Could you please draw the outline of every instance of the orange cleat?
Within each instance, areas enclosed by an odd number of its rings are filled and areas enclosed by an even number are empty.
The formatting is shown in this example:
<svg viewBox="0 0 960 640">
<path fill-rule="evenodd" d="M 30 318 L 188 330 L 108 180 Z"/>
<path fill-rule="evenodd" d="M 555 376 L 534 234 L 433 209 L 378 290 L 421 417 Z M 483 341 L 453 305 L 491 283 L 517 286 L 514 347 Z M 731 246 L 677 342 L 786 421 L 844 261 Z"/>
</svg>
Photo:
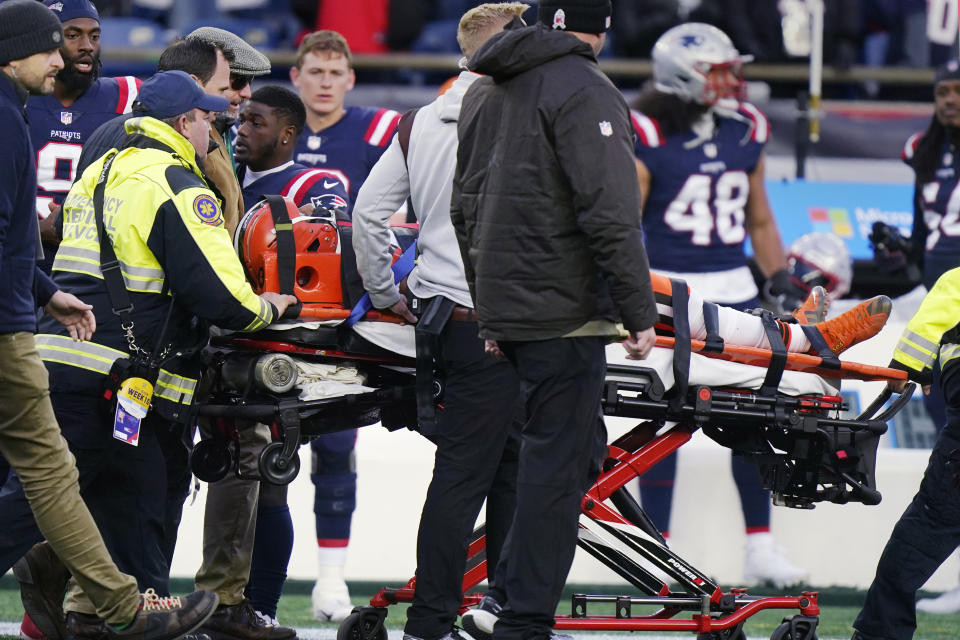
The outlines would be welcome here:
<svg viewBox="0 0 960 640">
<path fill-rule="evenodd" d="M 884 326 L 892 309 L 892 302 L 889 297 L 881 295 L 862 302 L 846 312 L 836 317 L 818 324 L 813 328 L 819 331 L 829 348 L 837 355 L 856 344 L 876 335 Z"/>
<path fill-rule="evenodd" d="M 821 286 L 815 286 L 810 291 L 809 295 L 802 304 L 792 315 L 800 325 L 809 325 L 821 323 L 825 320 L 830 300 L 825 288 Z"/>
</svg>

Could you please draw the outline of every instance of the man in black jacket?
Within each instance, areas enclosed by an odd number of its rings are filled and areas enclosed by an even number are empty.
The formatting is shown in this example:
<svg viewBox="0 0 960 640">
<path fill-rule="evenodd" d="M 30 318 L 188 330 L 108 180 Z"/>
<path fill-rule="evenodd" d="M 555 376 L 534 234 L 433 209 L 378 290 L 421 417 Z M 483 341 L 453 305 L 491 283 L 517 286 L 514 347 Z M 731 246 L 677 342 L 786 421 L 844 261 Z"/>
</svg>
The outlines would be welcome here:
<svg viewBox="0 0 960 640">
<path fill-rule="evenodd" d="M 539 4 L 539 25 L 524 28 L 518 19 L 471 56 L 470 69 L 488 77 L 476 81 L 466 93 L 458 126 L 460 144 L 450 212 L 464 260 L 467 279 L 488 350 L 505 355 L 518 372 L 526 398 L 528 422 L 524 427 L 518 479 L 518 507 L 495 580 L 505 588 L 507 602 L 493 631 L 497 640 L 547 638 L 575 548 L 580 500 L 599 469 L 606 443 L 599 402 L 605 373 L 605 344 L 615 338 L 617 318 L 630 334 L 624 345 L 632 358 L 645 358 L 653 344 L 656 310 L 640 226 L 640 201 L 632 154 L 633 139 L 626 102 L 595 62 L 611 18 L 610 0 L 544 0 Z"/>
</svg>

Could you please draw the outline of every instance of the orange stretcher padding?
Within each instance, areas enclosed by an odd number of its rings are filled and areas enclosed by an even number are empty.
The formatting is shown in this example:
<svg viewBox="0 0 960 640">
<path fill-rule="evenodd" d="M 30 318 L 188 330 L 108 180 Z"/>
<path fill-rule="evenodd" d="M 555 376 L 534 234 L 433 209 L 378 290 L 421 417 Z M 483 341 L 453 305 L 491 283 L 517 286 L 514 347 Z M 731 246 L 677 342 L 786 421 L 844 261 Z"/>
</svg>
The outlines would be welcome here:
<svg viewBox="0 0 960 640">
<path fill-rule="evenodd" d="M 823 367 L 824 359 L 815 355 L 803 353 L 788 353 L 785 369 L 814 374 L 827 378 L 855 379 L 869 381 L 907 380 L 907 372 L 891 368 L 846 361 L 840 361 L 840 368 Z M 768 367 L 772 353 L 769 349 L 765 349 L 736 345 L 725 344 L 722 352 L 704 351 L 705 341 L 690 339 L 691 351 L 708 357 L 760 367 Z M 657 336 L 655 345 L 659 347 L 674 349 L 674 337 Z"/>
</svg>

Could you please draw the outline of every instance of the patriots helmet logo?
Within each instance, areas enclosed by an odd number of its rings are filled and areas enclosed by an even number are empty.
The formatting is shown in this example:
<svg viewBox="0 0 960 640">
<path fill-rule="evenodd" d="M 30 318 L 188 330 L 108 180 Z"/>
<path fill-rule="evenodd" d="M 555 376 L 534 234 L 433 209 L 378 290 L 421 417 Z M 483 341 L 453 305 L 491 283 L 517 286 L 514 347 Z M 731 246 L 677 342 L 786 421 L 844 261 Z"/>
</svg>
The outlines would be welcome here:
<svg viewBox="0 0 960 640">
<path fill-rule="evenodd" d="M 703 45 L 704 38 L 701 35 L 687 34 L 682 37 L 679 45 L 686 48 Z"/>
<path fill-rule="evenodd" d="M 348 207 L 348 203 L 344 198 L 337 194 L 333 193 L 329 193 L 318 196 L 313 196 L 310 201 L 316 210 L 326 210 L 327 214 L 332 214 L 336 217 L 345 217 Z M 314 215 L 318 215 L 321 211 L 315 211 Z"/>
</svg>

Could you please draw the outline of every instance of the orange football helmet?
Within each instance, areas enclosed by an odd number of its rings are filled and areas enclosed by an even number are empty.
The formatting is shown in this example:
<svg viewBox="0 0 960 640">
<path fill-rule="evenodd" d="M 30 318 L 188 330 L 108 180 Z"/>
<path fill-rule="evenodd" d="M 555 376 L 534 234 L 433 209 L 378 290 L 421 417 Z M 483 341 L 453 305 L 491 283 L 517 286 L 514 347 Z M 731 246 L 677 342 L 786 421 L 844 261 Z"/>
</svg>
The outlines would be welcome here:
<svg viewBox="0 0 960 640">
<path fill-rule="evenodd" d="M 317 306 L 343 307 L 343 300 L 341 283 L 341 254 L 339 234 L 334 217 L 325 218 L 302 213 L 291 199 L 271 196 L 258 203 L 244 214 L 235 233 L 234 244 L 252 286 L 258 294 L 266 291 L 294 294 L 302 303 Z M 271 206 L 285 206 L 283 211 L 274 212 Z M 277 227 L 282 234 L 278 240 Z M 317 208 L 318 213 L 325 209 Z"/>
</svg>

